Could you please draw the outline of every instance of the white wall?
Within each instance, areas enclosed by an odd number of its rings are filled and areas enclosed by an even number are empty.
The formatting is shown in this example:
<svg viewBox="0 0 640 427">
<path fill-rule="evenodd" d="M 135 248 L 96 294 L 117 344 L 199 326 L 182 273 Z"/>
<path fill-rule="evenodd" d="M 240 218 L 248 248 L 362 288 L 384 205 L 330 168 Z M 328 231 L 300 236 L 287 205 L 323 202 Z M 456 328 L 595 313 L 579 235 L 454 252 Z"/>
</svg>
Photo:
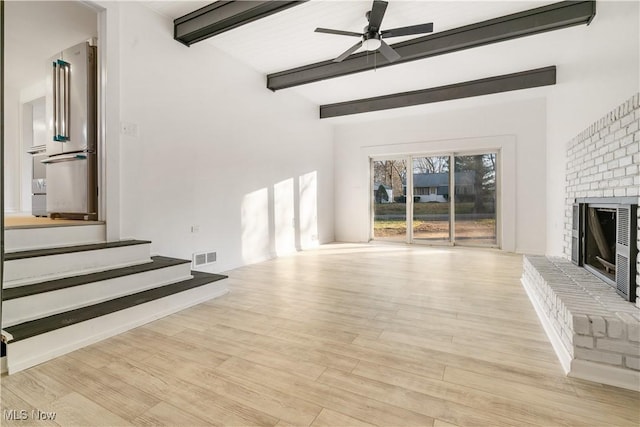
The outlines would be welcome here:
<svg viewBox="0 0 640 427">
<path fill-rule="evenodd" d="M 293 94 L 267 91 L 264 76 L 251 70 L 205 42 L 188 48 L 174 41 L 172 21 L 134 3 L 121 3 L 113 7 L 104 2 L 108 9 L 118 7 L 119 25 L 119 71 L 120 121 L 137 126 L 137 136 L 120 135 L 120 216 L 122 236 L 152 240 L 152 252 L 164 255 L 190 258 L 193 252 L 212 250 L 218 251 L 218 261 L 210 271 L 221 271 L 333 239 L 333 177 L 332 132 L 329 125 L 318 120 L 318 108 Z M 110 134 L 107 141 L 113 145 L 115 136 Z"/>
<path fill-rule="evenodd" d="M 31 211 L 30 187 L 30 160 L 25 154 L 26 147 L 22 146 L 21 115 L 22 104 L 33 100 L 44 95 L 44 81 L 47 70 L 47 60 L 57 52 L 96 35 L 96 13 L 80 2 L 60 1 L 6 1 L 4 24 L 5 48 L 4 55 L 5 61 L 4 122 L 5 160 L 4 164 L 5 188 L 5 211 Z"/>
<path fill-rule="evenodd" d="M 550 35 L 543 36 L 542 42 L 548 43 L 558 54 L 558 82 L 548 97 L 547 110 L 548 129 L 547 134 L 547 213 L 548 221 L 546 254 L 561 256 L 563 252 L 563 240 L 565 211 L 565 178 L 567 145 L 571 139 L 607 113 L 634 95 L 640 88 L 640 3 L 636 1 L 625 2 L 597 1 L 597 15 L 589 27 L 577 27 L 561 31 L 562 35 L 551 44 Z"/>
<path fill-rule="evenodd" d="M 495 105 L 488 104 L 481 108 L 470 108 L 363 123 L 338 125 L 336 129 L 334 156 L 336 176 L 335 182 L 336 240 L 364 242 L 369 239 L 369 205 L 370 201 L 368 157 L 372 155 L 478 150 L 503 148 L 502 177 L 502 246 L 505 250 L 532 253 L 543 253 L 545 248 L 544 235 L 541 231 L 545 230 L 545 100 L 540 98 Z"/>
</svg>

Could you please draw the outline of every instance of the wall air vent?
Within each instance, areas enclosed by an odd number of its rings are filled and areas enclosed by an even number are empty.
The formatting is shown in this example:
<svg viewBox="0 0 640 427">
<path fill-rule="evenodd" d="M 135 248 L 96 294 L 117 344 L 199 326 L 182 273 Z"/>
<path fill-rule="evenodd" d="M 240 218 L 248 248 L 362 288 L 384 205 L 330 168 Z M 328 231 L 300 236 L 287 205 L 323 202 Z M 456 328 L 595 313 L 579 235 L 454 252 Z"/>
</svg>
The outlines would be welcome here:
<svg viewBox="0 0 640 427">
<path fill-rule="evenodd" d="M 204 266 L 209 265 L 216 262 L 217 258 L 217 252 L 214 251 L 210 252 L 204 252 L 194 253 L 192 258 L 192 262 L 193 268 L 201 267 Z"/>
</svg>

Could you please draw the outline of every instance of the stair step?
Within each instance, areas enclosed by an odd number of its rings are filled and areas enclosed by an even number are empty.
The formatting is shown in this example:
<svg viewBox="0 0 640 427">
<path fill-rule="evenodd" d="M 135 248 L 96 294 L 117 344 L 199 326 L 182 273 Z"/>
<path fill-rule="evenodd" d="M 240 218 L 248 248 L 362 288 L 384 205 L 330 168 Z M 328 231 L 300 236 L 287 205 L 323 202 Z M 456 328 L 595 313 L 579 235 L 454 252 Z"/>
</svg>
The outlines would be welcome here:
<svg viewBox="0 0 640 427">
<path fill-rule="evenodd" d="M 192 271 L 193 278 L 179 282 L 155 288 L 85 307 L 4 328 L 14 337 L 8 345 L 42 334 L 122 310 L 208 284 L 227 278 L 228 276 Z"/>
<path fill-rule="evenodd" d="M 150 244 L 150 241 L 138 240 L 123 240 L 121 241 L 107 242 L 79 245 L 54 247 L 50 248 L 44 248 L 13 252 L 5 254 L 5 261 L 9 261 L 30 258 L 46 256 L 66 254 L 89 251 L 137 245 L 146 244 Z"/>
<path fill-rule="evenodd" d="M 151 242 L 139 240 L 126 240 L 112 242 L 49 248 L 21 251 L 5 254 L 3 289 L 66 277 L 79 275 L 151 262 L 149 254 Z"/>
<path fill-rule="evenodd" d="M 141 264 L 94 273 L 48 281 L 5 289 L 3 293 L 2 322 L 5 327 L 95 304 L 111 299 L 120 297 L 145 290 L 189 279 L 192 277 L 190 270 L 190 261 L 164 257 L 153 257 L 149 263 Z"/>
<path fill-rule="evenodd" d="M 6 362 L 6 372 L 12 374 L 137 327 L 200 303 L 222 296 L 228 292 L 228 286 L 225 280 L 226 276 L 191 271 L 193 278 L 96 304 L 31 321 L 7 327 L 5 336 L 10 337 L 10 341 L 6 345 L 6 357 L 1 359 Z"/>
<path fill-rule="evenodd" d="M 5 302 L 13 299 L 26 297 L 42 293 L 54 291 L 87 284 L 145 272 L 164 268 L 182 264 L 188 264 L 192 261 L 159 256 L 151 257 L 152 262 L 92 273 L 58 279 L 4 289 L 2 293 L 2 300 Z"/>
<path fill-rule="evenodd" d="M 32 228 L 5 228 L 5 253 L 43 248 L 80 245 L 100 243 L 105 241 L 106 227 L 104 223 L 89 223 L 80 225 L 76 224 L 65 226 L 55 226 Z"/>
</svg>

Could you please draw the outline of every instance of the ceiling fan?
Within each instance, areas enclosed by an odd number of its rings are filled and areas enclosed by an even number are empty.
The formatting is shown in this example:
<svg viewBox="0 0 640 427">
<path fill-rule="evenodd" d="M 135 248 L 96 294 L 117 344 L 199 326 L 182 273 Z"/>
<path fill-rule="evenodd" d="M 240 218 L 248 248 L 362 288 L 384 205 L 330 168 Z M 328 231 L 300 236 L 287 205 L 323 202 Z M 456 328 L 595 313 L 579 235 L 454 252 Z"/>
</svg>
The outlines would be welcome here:
<svg viewBox="0 0 640 427">
<path fill-rule="evenodd" d="M 433 31 L 433 23 L 429 23 L 403 27 L 380 31 L 380 27 L 388 4 L 388 1 L 374 0 L 371 10 L 366 13 L 366 17 L 369 23 L 364 29 L 363 33 L 322 28 L 316 28 L 315 32 L 339 35 L 352 36 L 362 38 L 357 43 L 332 61 L 335 62 L 341 62 L 362 46 L 367 51 L 374 51 L 379 49 L 380 53 L 391 63 L 401 58 L 399 54 L 384 41 L 383 38 L 429 33 Z"/>
</svg>

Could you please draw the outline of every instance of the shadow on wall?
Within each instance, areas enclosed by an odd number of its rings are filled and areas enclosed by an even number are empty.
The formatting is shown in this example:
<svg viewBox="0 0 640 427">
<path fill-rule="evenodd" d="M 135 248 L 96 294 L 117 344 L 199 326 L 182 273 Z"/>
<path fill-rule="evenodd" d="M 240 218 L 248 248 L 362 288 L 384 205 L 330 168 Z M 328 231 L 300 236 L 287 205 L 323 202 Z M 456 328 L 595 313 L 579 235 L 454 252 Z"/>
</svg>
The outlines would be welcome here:
<svg viewBox="0 0 640 427">
<path fill-rule="evenodd" d="M 290 178 L 279 182 L 270 187 L 259 189 L 244 196 L 241 205 L 241 218 L 242 252 L 243 262 L 247 264 L 259 262 L 307 248 L 318 246 L 317 205 L 317 171 L 298 176 L 298 179 Z"/>
</svg>

